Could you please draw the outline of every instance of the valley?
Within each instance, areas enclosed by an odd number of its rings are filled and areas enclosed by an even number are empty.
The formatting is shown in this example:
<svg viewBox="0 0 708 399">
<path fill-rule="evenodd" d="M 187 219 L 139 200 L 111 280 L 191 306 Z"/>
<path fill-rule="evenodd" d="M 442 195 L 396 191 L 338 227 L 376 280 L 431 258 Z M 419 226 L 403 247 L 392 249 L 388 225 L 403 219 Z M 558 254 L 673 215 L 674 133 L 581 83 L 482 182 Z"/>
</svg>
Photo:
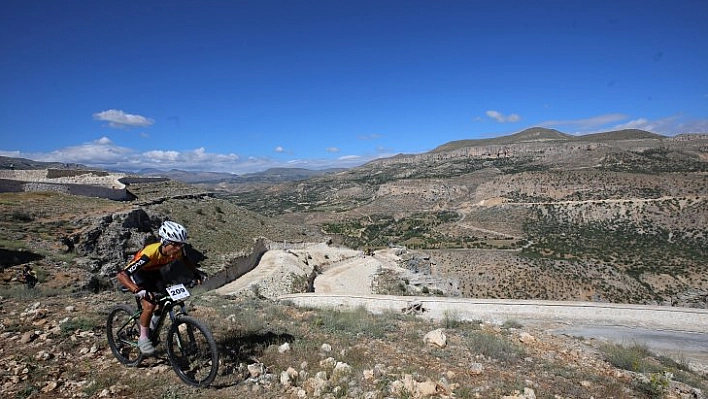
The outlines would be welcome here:
<svg viewBox="0 0 708 399">
<path fill-rule="evenodd" d="M 138 381 L 140 390 L 162 397 L 183 397 L 163 363 L 147 367 L 164 384 L 155 388 L 139 377 L 141 370 L 124 370 L 113 361 L 102 337 L 106 306 L 127 299 L 118 292 L 114 276 L 167 218 L 185 224 L 191 234 L 187 252 L 210 276 L 222 276 L 253 254 L 256 239 L 266 243 L 268 249 L 254 270 L 228 285 L 195 294 L 194 311 L 216 331 L 224 362 L 217 389 L 188 397 L 228 397 L 256 392 L 263 398 L 313 397 L 312 376 L 280 384 L 272 377 L 292 364 L 302 372 L 322 369 L 320 344 L 339 346 L 338 358 L 354 366 L 350 397 L 383 398 L 381 389 L 392 390 L 406 379 L 433 380 L 440 397 L 475 397 L 472 387 L 494 397 L 525 397 L 514 393 L 519 386 L 564 397 L 641 397 L 643 391 L 670 388 L 675 397 L 702 397 L 696 387 L 706 387 L 704 365 L 673 359 L 650 354 L 646 348 L 612 346 L 600 339 L 551 334 L 550 330 L 509 320 L 461 320 L 451 314 L 432 320 L 399 313 L 371 316 L 358 310 L 301 308 L 274 299 L 291 295 L 306 298 L 346 291 L 383 298 L 421 298 L 431 303 L 489 301 L 567 301 L 607 308 L 621 305 L 706 312 L 708 299 L 708 135 L 665 137 L 642 131 L 623 131 L 576 137 L 536 127 L 504 138 L 448 143 L 428 153 L 396 156 L 349 169 L 284 177 L 283 173 L 230 181 L 221 176 L 178 174 L 189 183 L 163 177 L 132 177 L 126 188 L 133 200 L 121 201 L 58 192 L 22 191 L 0 193 L 0 297 L 3 341 L 23 344 L 0 346 L 0 366 L 13 372 L 3 377 L 3 390 L 19 397 L 103 396 L 134 397 L 138 392 L 125 381 Z M 430 349 L 417 342 L 427 332 L 441 326 L 452 336 L 451 349 Z M 29 264 L 38 272 L 39 288 L 31 292 L 22 286 L 18 270 Z M 98 362 L 104 380 L 82 362 L 70 364 L 67 353 L 76 349 L 85 361 Z M 662 377 L 660 388 L 644 380 L 669 370 L 676 380 Z M 295 353 L 279 353 L 272 347 L 293 341 Z M 615 351 L 634 358 L 628 365 L 613 358 Z M 327 380 L 328 389 L 343 391 L 339 381 Z M 40 170 L 42 164 L 13 162 Z M 257 377 L 249 373 L 254 367 L 265 372 Z M 377 351 L 348 351 L 374 346 Z M 376 364 L 386 365 L 386 371 L 374 371 Z M 420 368 L 412 372 L 407 365 L 420 363 Z M 81 308 L 81 315 L 72 315 L 70 309 Z M 26 370 L 49 370 L 45 373 L 22 372 Z M 376 382 L 366 377 L 379 372 Z"/>
</svg>

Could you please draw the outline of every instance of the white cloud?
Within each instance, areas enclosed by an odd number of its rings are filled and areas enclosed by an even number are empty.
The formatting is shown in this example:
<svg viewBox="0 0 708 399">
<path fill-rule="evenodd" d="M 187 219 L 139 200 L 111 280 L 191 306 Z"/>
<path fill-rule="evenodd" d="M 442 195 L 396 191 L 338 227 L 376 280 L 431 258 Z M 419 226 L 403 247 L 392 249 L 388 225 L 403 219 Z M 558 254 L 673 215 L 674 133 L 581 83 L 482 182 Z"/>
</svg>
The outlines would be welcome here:
<svg viewBox="0 0 708 399">
<path fill-rule="evenodd" d="M 670 136 L 683 133 L 708 133 L 708 119 L 698 120 L 687 120 L 679 115 L 675 115 L 655 120 L 649 120 L 645 118 L 638 118 L 619 125 L 615 125 L 611 130 L 628 129 L 639 129 Z"/>
<path fill-rule="evenodd" d="M 80 145 L 67 147 L 47 153 L 33 153 L 23 154 L 20 156 L 39 161 L 48 162 L 77 163 L 91 165 L 103 165 L 119 163 L 123 161 L 131 155 L 134 151 L 128 148 L 117 146 L 108 138 L 104 136 L 92 142 L 86 143 Z"/>
<path fill-rule="evenodd" d="M 145 163 L 153 163 L 148 167 L 177 169 L 196 170 L 208 170 L 221 171 L 230 164 L 239 160 L 239 156 L 235 154 L 219 154 L 207 152 L 204 146 L 196 149 L 188 151 L 160 150 L 153 150 L 145 152 L 141 155 Z"/>
<path fill-rule="evenodd" d="M 270 168 L 285 167 L 300 167 L 312 169 L 345 168 L 355 167 L 375 159 L 394 155 L 381 148 L 370 154 L 340 156 L 336 159 L 328 158 L 298 159 L 294 160 L 277 159 L 266 157 L 242 157 L 233 153 L 214 153 L 203 147 L 188 150 L 168 148 L 144 148 L 144 143 L 140 144 L 142 148 L 119 146 L 107 136 L 99 136 L 95 140 L 78 145 L 65 147 L 50 152 L 34 153 L 0 150 L 0 156 L 17 157 L 48 162 L 75 163 L 111 171 L 135 172 L 150 168 L 165 170 L 177 169 L 191 171 L 208 171 L 241 174 L 259 172 Z M 289 154 L 292 152 L 281 146 L 274 147 L 276 153 Z M 329 153 L 341 154 L 340 148 L 333 146 L 326 149 Z M 102 113 L 101 120 L 107 120 L 110 114 Z M 366 139 L 376 139 L 379 135 L 368 135 Z"/>
<path fill-rule="evenodd" d="M 537 125 L 542 126 L 555 128 L 559 130 L 576 134 L 583 134 L 626 129 L 640 129 L 663 135 L 671 136 L 683 133 L 708 133 L 708 119 L 688 119 L 680 114 L 657 119 L 650 119 L 641 117 L 629 120 L 629 116 L 621 113 L 609 113 L 588 118 L 584 118 L 572 120 L 552 120 L 543 122 Z"/>
<path fill-rule="evenodd" d="M 178 160 L 180 153 L 176 151 L 171 151 L 153 150 L 142 153 L 148 159 L 158 163 L 169 162 L 174 162 Z"/>
<path fill-rule="evenodd" d="M 493 110 L 488 110 L 485 114 L 490 118 L 491 118 L 501 123 L 511 122 L 511 123 L 520 121 L 521 117 L 517 114 L 511 114 L 507 116 L 506 116 L 500 112 Z"/>
<path fill-rule="evenodd" d="M 565 130 L 562 128 L 573 130 L 579 130 L 582 132 L 592 131 L 608 124 L 613 123 L 628 118 L 627 115 L 619 113 L 608 113 L 587 118 L 583 118 L 571 120 L 551 120 L 539 123 L 540 126 L 557 128 L 560 130 Z"/>
<path fill-rule="evenodd" d="M 368 141 L 369 140 L 376 140 L 382 137 L 381 135 L 375 133 L 373 134 L 363 135 L 359 135 L 357 138 L 360 140 Z"/>
<path fill-rule="evenodd" d="M 128 114 L 121 110 L 111 109 L 99 112 L 93 114 L 93 119 L 101 121 L 108 122 L 108 126 L 115 128 L 146 127 L 153 125 L 155 120 L 139 115 Z"/>
</svg>

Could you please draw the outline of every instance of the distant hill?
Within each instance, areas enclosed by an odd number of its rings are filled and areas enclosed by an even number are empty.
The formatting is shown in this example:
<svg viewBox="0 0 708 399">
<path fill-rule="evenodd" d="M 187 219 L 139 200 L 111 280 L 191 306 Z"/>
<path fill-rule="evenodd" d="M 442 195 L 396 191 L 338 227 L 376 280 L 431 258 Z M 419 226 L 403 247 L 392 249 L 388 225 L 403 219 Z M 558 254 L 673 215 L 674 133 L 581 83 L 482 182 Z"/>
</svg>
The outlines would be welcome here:
<svg viewBox="0 0 708 399">
<path fill-rule="evenodd" d="M 261 172 L 242 175 L 243 178 L 249 181 L 267 181 L 272 182 L 289 181 L 307 179 L 312 177 L 335 173 L 346 170 L 343 168 L 333 168 L 321 170 L 313 170 L 302 168 L 272 168 L 265 171 Z"/>
<path fill-rule="evenodd" d="M 162 177 L 185 183 L 193 183 L 214 182 L 238 180 L 241 178 L 237 175 L 229 173 L 209 172 L 189 171 L 173 169 L 167 171 L 158 169 L 151 168 L 141 170 L 136 173 L 137 175 L 151 177 Z"/>
<path fill-rule="evenodd" d="M 654 140 L 663 139 L 667 137 L 654 133 L 637 129 L 625 129 L 622 130 L 590 134 L 581 136 L 574 136 L 574 140 L 602 141 L 615 140 L 643 140 L 647 139 Z"/>
<path fill-rule="evenodd" d="M 339 172 L 346 169 L 337 169 L 315 170 L 300 168 L 272 168 L 261 172 L 238 175 L 229 173 L 209 172 L 195 172 L 173 169 L 168 171 L 164 171 L 156 169 L 147 169 L 139 171 L 138 174 L 143 176 L 160 177 L 165 177 L 180 182 L 193 184 L 199 183 L 278 183 L 307 179 L 326 174 Z"/>
<path fill-rule="evenodd" d="M 455 150 L 461 148 L 475 146 L 494 145 L 515 144 L 529 142 L 562 141 L 567 141 L 572 140 L 574 136 L 563 133 L 553 129 L 538 127 L 533 127 L 511 135 L 499 137 L 482 139 L 474 139 L 453 141 L 439 146 L 432 150 L 431 152 L 435 153 Z"/>
<path fill-rule="evenodd" d="M 448 142 L 433 149 L 430 153 L 438 153 L 456 150 L 462 148 L 480 146 L 522 144 L 527 143 L 542 143 L 582 141 L 598 142 L 628 140 L 659 140 L 667 137 L 654 133 L 637 129 L 628 129 L 577 136 L 564 133 L 554 129 L 539 127 L 533 127 L 510 135 L 492 138 L 460 140 Z M 313 170 L 301 168 L 273 168 L 260 172 L 241 175 L 226 173 L 202 171 L 189 171 L 174 169 L 166 171 L 152 168 L 140 170 L 136 173 L 123 172 L 127 174 L 135 174 L 148 177 L 162 177 L 189 184 L 205 183 L 209 184 L 220 183 L 240 184 L 245 183 L 278 183 L 302 180 L 348 170 L 344 168 L 336 168 L 321 170 Z M 43 162 L 22 158 L 17 158 L 0 156 L 0 169 L 84 169 L 93 169 L 84 165 L 71 163 L 49 162 Z M 407 157 L 403 153 L 390 158 Z"/>
<path fill-rule="evenodd" d="M 430 152 L 434 153 L 445 152 L 467 147 L 493 145 L 504 145 L 528 143 L 549 142 L 556 141 L 560 142 L 577 141 L 602 141 L 625 140 L 656 139 L 663 139 L 665 136 L 642 130 L 636 129 L 628 129 L 576 136 L 560 132 L 554 129 L 538 127 L 533 127 L 511 135 L 493 138 L 462 140 L 454 141 L 438 146 Z"/>
<path fill-rule="evenodd" d="M 93 169 L 81 164 L 53 162 L 44 162 L 21 158 L 0 156 L 0 169 L 34 170 L 38 169 Z"/>
</svg>

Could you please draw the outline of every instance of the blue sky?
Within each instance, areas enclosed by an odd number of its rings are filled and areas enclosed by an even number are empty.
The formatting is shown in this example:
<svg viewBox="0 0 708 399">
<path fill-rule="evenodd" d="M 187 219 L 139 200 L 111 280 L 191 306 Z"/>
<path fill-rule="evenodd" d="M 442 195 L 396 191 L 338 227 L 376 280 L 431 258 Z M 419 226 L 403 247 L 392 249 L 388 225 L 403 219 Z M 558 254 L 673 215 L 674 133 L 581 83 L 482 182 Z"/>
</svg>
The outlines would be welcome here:
<svg viewBox="0 0 708 399">
<path fill-rule="evenodd" d="M 276 167 L 351 167 L 379 157 L 428 151 L 449 141 L 506 135 L 534 126 L 545 126 L 575 135 L 631 127 L 666 135 L 708 132 L 708 1 L 595 1 L 565 0 L 421 1 L 415 0 L 289 1 L 156 1 L 4 0 L 0 5 L 0 155 L 128 170 L 147 168 L 220 171 L 241 174 Z"/>
</svg>

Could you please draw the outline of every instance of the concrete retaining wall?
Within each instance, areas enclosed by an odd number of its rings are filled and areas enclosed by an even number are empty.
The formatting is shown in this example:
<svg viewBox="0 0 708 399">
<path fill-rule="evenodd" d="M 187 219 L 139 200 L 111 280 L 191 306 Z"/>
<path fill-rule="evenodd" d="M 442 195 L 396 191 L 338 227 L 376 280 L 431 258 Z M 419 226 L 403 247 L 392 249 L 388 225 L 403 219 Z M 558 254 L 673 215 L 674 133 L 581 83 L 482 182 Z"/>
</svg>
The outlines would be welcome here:
<svg viewBox="0 0 708 399">
<path fill-rule="evenodd" d="M 0 192 L 57 192 L 74 195 L 103 198 L 119 201 L 131 200 L 133 197 L 125 187 L 117 189 L 91 185 L 71 184 L 60 184 L 37 182 L 21 182 L 12 180 L 0 179 Z"/>
<path fill-rule="evenodd" d="M 73 195 L 95 197 L 121 201 L 134 199 L 132 195 L 127 191 L 126 186 L 119 180 L 123 175 L 102 172 L 71 170 L 0 170 L 0 192 L 59 192 Z"/>
<path fill-rule="evenodd" d="M 233 281 L 252 270 L 257 266 L 264 253 L 268 250 L 268 244 L 263 239 L 255 241 L 251 255 L 246 255 L 238 258 L 223 270 L 209 277 L 209 279 L 202 285 L 204 289 L 209 290 L 215 289 Z"/>
</svg>

